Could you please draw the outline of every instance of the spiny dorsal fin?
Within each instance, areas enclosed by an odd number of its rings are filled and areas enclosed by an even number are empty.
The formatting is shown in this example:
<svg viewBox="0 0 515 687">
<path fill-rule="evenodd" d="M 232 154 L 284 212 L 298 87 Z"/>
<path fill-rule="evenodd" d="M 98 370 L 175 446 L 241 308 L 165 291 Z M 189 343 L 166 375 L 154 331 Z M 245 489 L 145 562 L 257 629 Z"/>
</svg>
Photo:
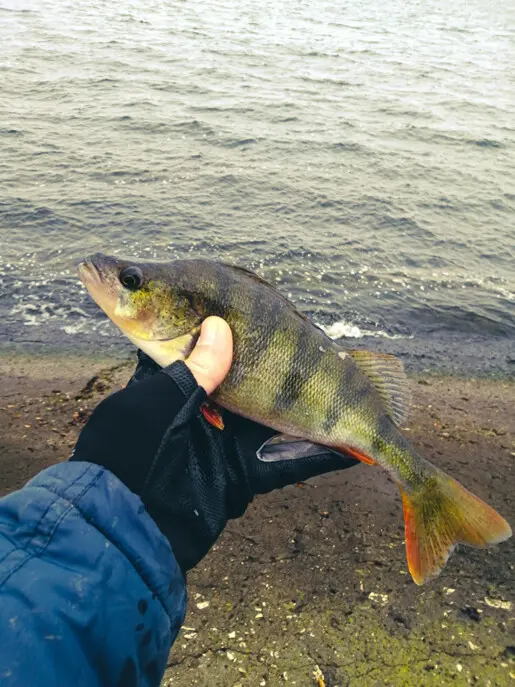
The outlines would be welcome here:
<svg viewBox="0 0 515 687">
<path fill-rule="evenodd" d="M 313 323 L 305 314 L 298 310 L 294 304 L 280 292 L 278 288 L 250 269 L 237 265 L 233 265 L 229 263 L 221 262 L 220 264 L 227 268 L 239 272 L 248 278 L 267 288 L 273 292 L 275 296 L 279 298 L 286 306 L 302 319 L 311 324 L 314 328 L 318 329 L 325 334 L 322 329 Z"/>
<path fill-rule="evenodd" d="M 406 422 L 411 401 L 411 396 L 408 379 L 405 373 L 402 361 L 393 355 L 362 350 L 348 350 L 344 352 L 351 355 L 362 371 L 372 382 L 380 394 L 385 404 L 388 413 L 395 423 L 400 425 Z"/>
</svg>

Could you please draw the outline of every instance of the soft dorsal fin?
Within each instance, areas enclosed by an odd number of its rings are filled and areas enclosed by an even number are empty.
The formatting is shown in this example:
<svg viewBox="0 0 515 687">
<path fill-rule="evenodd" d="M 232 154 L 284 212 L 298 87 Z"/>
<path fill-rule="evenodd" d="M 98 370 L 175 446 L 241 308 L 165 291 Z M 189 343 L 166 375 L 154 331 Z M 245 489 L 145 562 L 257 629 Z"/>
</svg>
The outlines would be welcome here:
<svg viewBox="0 0 515 687">
<path fill-rule="evenodd" d="M 346 350 L 344 354 L 350 354 L 361 370 L 370 380 L 381 395 L 388 413 L 395 423 L 400 425 L 406 422 L 411 402 L 411 393 L 409 387 L 409 382 L 405 373 L 402 361 L 393 355 L 362 350 Z"/>
</svg>

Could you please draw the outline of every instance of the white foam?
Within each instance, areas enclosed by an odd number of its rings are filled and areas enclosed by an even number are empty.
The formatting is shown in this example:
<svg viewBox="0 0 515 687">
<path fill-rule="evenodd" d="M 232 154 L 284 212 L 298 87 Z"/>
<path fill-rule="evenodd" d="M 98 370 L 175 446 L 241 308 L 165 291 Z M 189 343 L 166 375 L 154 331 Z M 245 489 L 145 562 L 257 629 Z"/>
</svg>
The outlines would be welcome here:
<svg viewBox="0 0 515 687">
<path fill-rule="evenodd" d="M 364 335 L 361 329 L 356 325 L 343 321 L 338 321 L 330 325 L 318 325 L 331 339 L 347 338 L 362 338 Z"/>
<path fill-rule="evenodd" d="M 362 329 L 357 325 L 341 320 L 329 325 L 318 325 L 330 338 L 335 339 L 346 338 L 359 339 L 366 336 L 376 338 L 383 338 L 395 340 L 400 339 L 412 339 L 413 335 L 390 334 L 382 330 L 374 330 Z"/>
<path fill-rule="evenodd" d="M 56 305 L 50 302 L 23 301 L 24 295 L 19 295 L 16 302 L 9 312 L 9 316 L 14 316 L 23 326 L 38 327 L 53 323 L 58 325 L 60 330 L 71 336 L 83 333 L 94 333 L 104 336 L 112 336 L 116 328 L 111 324 L 109 319 L 95 319 L 83 309 L 77 306 Z"/>
</svg>

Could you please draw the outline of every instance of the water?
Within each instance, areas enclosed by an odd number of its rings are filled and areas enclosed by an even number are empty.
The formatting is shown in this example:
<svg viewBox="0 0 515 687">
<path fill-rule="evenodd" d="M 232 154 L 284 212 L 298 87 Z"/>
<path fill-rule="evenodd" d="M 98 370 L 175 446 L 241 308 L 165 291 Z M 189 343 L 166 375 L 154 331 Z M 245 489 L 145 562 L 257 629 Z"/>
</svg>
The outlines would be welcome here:
<svg viewBox="0 0 515 687">
<path fill-rule="evenodd" d="M 515 373 L 515 6 L 512 0 L 461 0 L 451 5 L 441 0 L 344 3 L 334 0 L 179 0 L 74 1 L 0 0 L 0 347 L 30 346 L 122 351 L 129 345 L 90 301 L 75 276 L 74 264 L 81 255 L 97 250 L 165 259 L 189 255 L 219 257 L 251 267 L 275 283 L 334 337 L 400 354 L 410 369 L 439 369 L 470 373 Z"/>
</svg>

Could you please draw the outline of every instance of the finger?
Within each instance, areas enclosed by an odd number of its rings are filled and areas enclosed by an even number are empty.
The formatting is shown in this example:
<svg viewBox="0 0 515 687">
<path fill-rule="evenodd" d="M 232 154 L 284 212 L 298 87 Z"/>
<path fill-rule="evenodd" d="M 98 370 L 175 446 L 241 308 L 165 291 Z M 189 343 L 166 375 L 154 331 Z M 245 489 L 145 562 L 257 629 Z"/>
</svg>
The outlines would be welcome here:
<svg viewBox="0 0 515 687">
<path fill-rule="evenodd" d="M 227 375 L 232 361 L 233 343 L 231 330 L 228 324 L 222 319 L 218 317 L 208 317 L 202 324 L 199 340 L 192 352 L 185 362 L 195 377 L 198 384 L 204 388 L 207 394 L 211 394 L 219 385 Z"/>
</svg>

